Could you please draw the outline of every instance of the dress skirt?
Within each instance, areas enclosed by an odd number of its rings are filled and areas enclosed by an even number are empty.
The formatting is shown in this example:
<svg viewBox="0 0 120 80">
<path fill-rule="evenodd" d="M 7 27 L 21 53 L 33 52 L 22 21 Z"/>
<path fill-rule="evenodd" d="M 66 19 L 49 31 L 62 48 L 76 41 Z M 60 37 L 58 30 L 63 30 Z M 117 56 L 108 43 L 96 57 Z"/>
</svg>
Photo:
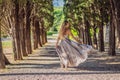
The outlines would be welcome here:
<svg viewBox="0 0 120 80">
<path fill-rule="evenodd" d="M 79 66 L 79 64 L 84 62 L 84 60 L 85 62 L 88 56 L 88 53 L 92 52 L 90 51 L 93 50 L 92 46 L 84 44 L 81 44 L 71 40 L 69 38 L 65 38 L 64 40 L 63 38 L 56 49 L 58 55 L 60 59 L 60 61 L 63 65 L 67 65 L 71 67 L 75 67 Z"/>
</svg>

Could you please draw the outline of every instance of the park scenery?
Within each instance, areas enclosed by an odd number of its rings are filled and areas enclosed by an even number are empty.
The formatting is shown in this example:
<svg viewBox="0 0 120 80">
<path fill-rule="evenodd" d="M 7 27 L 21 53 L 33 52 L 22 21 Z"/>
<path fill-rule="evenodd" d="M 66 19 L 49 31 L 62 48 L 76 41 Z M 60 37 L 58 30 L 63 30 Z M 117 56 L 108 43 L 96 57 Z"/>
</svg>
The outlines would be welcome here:
<svg viewBox="0 0 120 80">
<path fill-rule="evenodd" d="M 0 0 L 0 80 L 120 80 L 120 23 L 120 0 Z M 94 53 L 88 54 L 87 60 L 76 67 L 70 67 L 67 69 L 61 68 L 60 63 L 60 58 L 56 50 L 56 44 L 59 33 L 61 26 L 66 19 L 70 24 L 71 31 L 76 38 L 80 40 L 83 44 L 92 46 L 95 51 Z M 70 36 L 70 40 L 76 41 Z"/>
</svg>

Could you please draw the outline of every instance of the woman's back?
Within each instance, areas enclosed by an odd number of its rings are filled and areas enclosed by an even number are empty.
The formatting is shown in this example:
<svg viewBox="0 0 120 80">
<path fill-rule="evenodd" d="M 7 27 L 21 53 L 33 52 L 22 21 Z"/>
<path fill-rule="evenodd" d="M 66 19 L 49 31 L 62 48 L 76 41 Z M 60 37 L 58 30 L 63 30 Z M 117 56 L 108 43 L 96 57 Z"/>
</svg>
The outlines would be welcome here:
<svg viewBox="0 0 120 80">
<path fill-rule="evenodd" d="M 70 29 L 66 29 L 62 34 L 59 34 L 59 36 L 61 40 L 67 38 L 65 37 L 69 37 Z"/>
</svg>

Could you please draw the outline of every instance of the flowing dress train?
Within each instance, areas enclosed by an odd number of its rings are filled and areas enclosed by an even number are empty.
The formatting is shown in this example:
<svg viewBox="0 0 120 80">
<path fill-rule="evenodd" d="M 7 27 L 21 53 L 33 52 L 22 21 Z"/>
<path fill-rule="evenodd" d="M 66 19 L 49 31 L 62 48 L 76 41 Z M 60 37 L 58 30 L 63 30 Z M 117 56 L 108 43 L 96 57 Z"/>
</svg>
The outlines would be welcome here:
<svg viewBox="0 0 120 80">
<path fill-rule="evenodd" d="M 56 51 L 60 59 L 60 61 L 63 65 L 67 65 L 72 67 L 76 67 L 80 65 L 79 64 L 84 62 L 87 58 L 88 57 L 88 53 L 92 52 L 90 51 L 93 50 L 92 46 L 84 44 L 81 44 L 71 40 L 67 37 L 65 37 L 65 38 L 61 40 L 61 41 L 56 49 Z"/>
</svg>

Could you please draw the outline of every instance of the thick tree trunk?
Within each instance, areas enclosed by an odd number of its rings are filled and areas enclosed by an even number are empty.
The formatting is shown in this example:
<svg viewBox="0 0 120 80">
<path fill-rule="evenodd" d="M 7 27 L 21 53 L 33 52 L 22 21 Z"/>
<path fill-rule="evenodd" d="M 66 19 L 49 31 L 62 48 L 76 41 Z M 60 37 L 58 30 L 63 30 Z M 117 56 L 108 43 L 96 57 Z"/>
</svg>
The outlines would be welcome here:
<svg viewBox="0 0 120 80">
<path fill-rule="evenodd" d="M 16 51 L 17 53 L 15 57 L 17 58 L 14 58 L 18 60 L 22 60 L 21 46 L 20 35 L 21 35 L 20 32 L 20 28 L 19 15 L 19 8 L 20 10 L 19 6 L 19 2 L 16 0 L 15 3 L 15 43 Z"/>
<path fill-rule="evenodd" d="M 5 68 L 5 61 L 3 53 L 2 45 L 1 38 L 1 25 L 0 27 L 0 69 Z"/>
<path fill-rule="evenodd" d="M 33 32 L 33 37 L 34 49 L 37 49 L 38 47 L 38 42 L 36 33 L 36 29 L 34 25 Z"/>
<path fill-rule="evenodd" d="M 37 21 L 36 28 L 37 28 L 36 31 L 38 43 L 40 47 L 42 47 L 42 43 L 40 35 L 40 28 L 39 21 Z"/>
<path fill-rule="evenodd" d="M 25 45 L 26 35 L 25 36 L 26 31 L 25 20 L 25 10 L 23 8 L 20 13 L 21 13 L 20 16 L 20 22 L 21 20 L 20 25 L 21 38 L 21 42 L 22 52 L 23 56 L 28 56 L 27 52 L 26 51 L 26 43 Z"/>
<path fill-rule="evenodd" d="M 44 22 L 42 17 L 40 23 L 41 23 L 40 30 L 41 37 L 42 41 L 41 39 L 42 42 L 42 45 L 46 44 L 45 43 L 45 35 Z"/>
<path fill-rule="evenodd" d="M 24 24 L 23 23 L 23 28 L 22 35 L 23 33 L 22 40 L 23 38 L 22 43 L 22 48 L 23 56 L 28 56 L 28 54 L 26 50 L 26 41 L 25 43 L 26 39 L 26 35 L 23 35 L 26 33 L 26 29 Z"/>
<path fill-rule="evenodd" d="M 117 24 L 116 25 L 117 35 L 118 39 L 118 43 L 117 44 L 120 49 L 120 1 L 118 0 L 113 0 L 114 6 L 115 6 L 115 10 L 116 14 L 115 13 L 116 21 Z"/>
<path fill-rule="evenodd" d="M 27 0 L 26 9 L 26 44 L 27 50 L 27 54 L 32 54 L 32 50 L 31 39 L 31 31 L 30 24 L 31 22 L 30 17 L 32 9 L 31 8 L 31 4 L 29 0 Z"/>
<path fill-rule="evenodd" d="M 40 33 L 41 35 L 40 31 L 40 27 L 39 22 L 36 18 L 35 20 L 35 16 L 33 19 L 33 35 L 34 39 L 33 37 L 34 43 L 34 49 L 37 49 L 39 44 L 40 47 L 42 47 L 41 39 L 40 35 L 41 37 Z"/>
<path fill-rule="evenodd" d="M 103 25 L 104 27 L 103 16 L 103 11 L 104 13 L 103 8 L 100 9 L 101 21 L 101 25 L 99 27 L 99 51 L 102 51 L 100 52 L 104 51 L 104 32 Z"/>
<path fill-rule="evenodd" d="M 116 22 L 115 18 L 116 20 L 115 15 L 115 9 L 114 8 L 115 6 L 113 2 L 115 0 L 110 0 L 111 10 L 110 23 L 110 31 L 109 35 L 110 33 L 109 38 L 109 50 L 108 54 L 112 56 L 115 56 L 116 54 L 115 47 L 116 49 L 115 44 L 115 28 Z"/>
<path fill-rule="evenodd" d="M 14 19 L 15 19 L 15 16 L 14 16 L 15 14 L 11 14 L 13 15 L 14 17 L 12 17 L 9 16 L 8 20 L 11 30 L 10 35 L 12 38 L 12 46 L 13 50 L 14 60 L 17 60 L 17 51 L 15 43 L 15 23 Z M 14 2 L 14 4 L 15 4 L 15 3 Z M 6 63 L 7 63 L 7 62 L 6 61 Z"/>
<path fill-rule="evenodd" d="M 114 56 L 116 55 L 115 48 L 115 26 L 113 22 L 111 22 L 110 27 L 110 31 L 109 35 L 110 33 L 109 40 L 109 55 Z"/>
<path fill-rule="evenodd" d="M 37 49 L 38 47 L 38 37 L 37 39 L 38 36 L 37 31 L 37 27 L 39 27 L 38 23 L 35 19 L 34 22 L 34 26 L 33 30 L 34 40 L 34 49 Z"/>
<path fill-rule="evenodd" d="M 103 31 L 105 31 L 103 29 L 103 25 L 101 25 L 99 29 L 99 51 L 102 51 L 100 52 L 104 51 L 104 35 Z"/>
</svg>

